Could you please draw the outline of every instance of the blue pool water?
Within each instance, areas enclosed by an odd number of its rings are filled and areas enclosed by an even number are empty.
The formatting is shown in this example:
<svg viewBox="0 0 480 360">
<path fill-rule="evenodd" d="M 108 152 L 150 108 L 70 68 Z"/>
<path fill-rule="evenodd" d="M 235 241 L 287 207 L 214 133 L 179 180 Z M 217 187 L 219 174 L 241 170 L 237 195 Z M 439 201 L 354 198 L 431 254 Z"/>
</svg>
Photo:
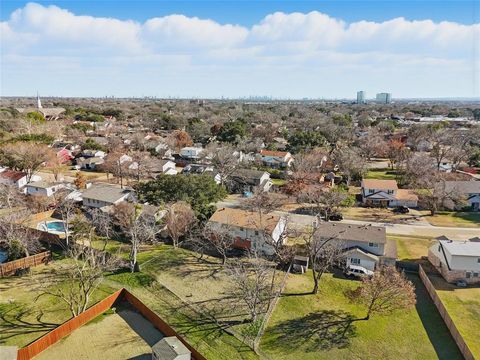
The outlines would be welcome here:
<svg viewBox="0 0 480 360">
<path fill-rule="evenodd" d="M 50 222 L 46 224 L 46 227 L 48 231 L 64 232 L 65 231 L 65 227 L 63 222 L 59 221 L 58 222 L 54 221 L 56 222 Z"/>
<path fill-rule="evenodd" d="M 8 257 L 8 253 L 5 251 L 0 251 L 0 263 L 6 262 L 6 261 Z"/>
</svg>

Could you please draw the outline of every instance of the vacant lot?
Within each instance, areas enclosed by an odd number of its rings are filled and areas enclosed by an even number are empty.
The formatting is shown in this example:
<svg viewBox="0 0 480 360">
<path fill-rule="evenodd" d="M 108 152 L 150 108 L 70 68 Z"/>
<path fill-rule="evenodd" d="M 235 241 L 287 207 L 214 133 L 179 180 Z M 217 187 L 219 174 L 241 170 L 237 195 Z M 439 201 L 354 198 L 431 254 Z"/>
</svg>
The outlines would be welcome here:
<svg viewBox="0 0 480 360">
<path fill-rule="evenodd" d="M 35 359 L 103 359 L 107 358 L 116 359 L 151 359 L 151 347 L 163 337 L 161 333 L 147 320 L 137 312 L 127 308 L 123 308 L 114 313 L 100 315 L 89 323 L 79 328 L 67 337 L 61 340 L 43 352 L 38 355 Z"/>
<path fill-rule="evenodd" d="M 304 275 L 293 275 L 289 278 L 285 292 L 273 314 L 261 343 L 261 349 L 272 359 L 386 359 L 462 359 L 441 318 L 417 276 L 411 278 L 417 287 L 417 305 L 413 310 L 399 311 L 388 317 L 375 315 L 370 320 L 355 322 L 348 326 L 347 319 L 365 316 L 365 308 L 350 303 L 344 294 L 346 290 L 357 287 L 360 283 L 329 274 L 324 275 L 318 295 L 307 294 L 312 288 L 311 273 Z"/>
<path fill-rule="evenodd" d="M 357 207 L 353 207 L 349 208 L 340 209 L 345 219 L 349 219 L 367 221 L 377 222 L 396 223 L 412 223 L 414 224 L 419 222 L 416 220 L 417 216 L 414 212 L 407 214 L 397 214 L 392 211 L 392 209 L 386 208 L 376 208 Z"/>
<path fill-rule="evenodd" d="M 396 241 L 397 247 L 397 256 L 399 260 L 406 261 L 413 261 L 418 262 L 422 256 L 428 256 L 428 249 L 434 242 L 434 240 L 430 238 L 417 237 L 411 236 L 389 235 L 388 234 L 388 238 Z"/>
<path fill-rule="evenodd" d="M 466 342 L 475 357 L 480 359 L 480 341 L 478 341 L 478 334 L 480 334 L 480 286 L 465 288 L 459 288 L 454 285 L 448 283 L 440 276 L 434 276 L 430 275 L 429 277 L 436 289 L 438 295 L 442 301 L 454 323 Z"/>
</svg>

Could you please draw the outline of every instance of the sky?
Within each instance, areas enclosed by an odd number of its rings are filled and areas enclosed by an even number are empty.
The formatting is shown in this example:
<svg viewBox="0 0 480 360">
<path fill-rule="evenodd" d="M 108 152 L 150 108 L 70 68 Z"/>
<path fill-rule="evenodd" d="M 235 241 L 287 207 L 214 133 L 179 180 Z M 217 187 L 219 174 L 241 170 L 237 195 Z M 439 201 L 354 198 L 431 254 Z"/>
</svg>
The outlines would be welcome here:
<svg viewBox="0 0 480 360">
<path fill-rule="evenodd" d="M 358 90 L 365 90 L 369 99 L 379 92 L 391 92 L 394 98 L 480 97 L 480 1 L 266 1 L 49 1 L 33 2 L 2 0 L 0 4 L 0 96 L 34 96 L 37 92 L 45 96 L 138 97 L 142 96 L 215 98 L 224 97 L 269 96 L 276 98 L 354 98 Z"/>
</svg>

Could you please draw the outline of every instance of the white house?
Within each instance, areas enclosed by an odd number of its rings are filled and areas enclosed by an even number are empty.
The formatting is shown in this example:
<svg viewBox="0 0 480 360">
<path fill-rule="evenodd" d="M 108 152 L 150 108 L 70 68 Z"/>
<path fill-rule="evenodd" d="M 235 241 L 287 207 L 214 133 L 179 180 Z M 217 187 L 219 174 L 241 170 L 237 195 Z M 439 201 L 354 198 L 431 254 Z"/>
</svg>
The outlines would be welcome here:
<svg viewBox="0 0 480 360">
<path fill-rule="evenodd" d="M 23 172 L 8 169 L 4 169 L 0 174 L 0 184 L 4 185 L 13 186 L 14 186 L 19 189 L 23 188 L 27 183 L 27 174 Z"/>
<path fill-rule="evenodd" d="M 480 181 L 446 181 L 444 185 L 446 193 L 450 193 L 454 192 L 461 196 L 465 199 L 472 211 L 480 211 Z M 453 208 L 456 206 L 452 203 L 451 204 L 447 200 L 446 207 Z"/>
<path fill-rule="evenodd" d="M 259 190 L 265 192 L 269 191 L 273 184 L 271 180 L 269 172 L 255 170 L 245 169 L 238 169 L 232 174 L 230 184 L 231 191 L 239 193 L 250 192 L 254 192 L 255 190 Z"/>
<path fill-rule="evenodd" d="M 268 243 L 269 241 L 285 243 L 287 238 L 284 236 L 286 225 L 286 218 L 272 214 L 265 215 L 261 219 L 258 213 L 250 212 L 245 210 L 232 208 L 220 208 L 213 214 L 208 223 L 209 228 L 213 230 L 226 231 L 233 238 L 233 248 L 254 249 L 264 254 L 269 255 L 273 255 L 273 247 Z"/>
<path fill-rule="evenodd" d="M 191 160 L 195 160 L 199 159 L 201 152 L 202 154 L 203 148 L 199 147 L 185 147 L 180 150 L 180 156 L 185 159 Z"/>
<path fill-rule="evenodd" d="M 418 203 L 418 196 L 413 191 L 406 189 L 399 189 L 396 180 L 362 179 L 361 186 L 362 202 L 368 206 L 389 207 L 405 206 L 408 207 L 417 207 Z"/>
<path fill-rule="evenodd" d="M 462 279 L 468 283 L 480 283 L 480 238 L 476 238 L 465 241 L 454 241 L 444 237 L 437 238 L 437 242 L 429 248 L 428 257 L 431 264 L 440 272 L 447 282 L 455 282 Z"/>
<path fill-rule="evenodd" d="M 162 160 L 158 161 L 158 173 L 162 173 L 168 175 L 173 175 L 177 174 L 176 166 L 174 162 L 169 160 Z"/>
<path fill-rule="evenodd" d="M 58 191 L 64 188 L 64 184 L 55 183 L 51 183 L 44 181 L 35 181 L 37 182 L 33 182 L 29 183 L 25 186 L 27 195 L 42 196 L 50 197 Z"/>
<path fill-rule="evenodd" d="M 373 271 L 379 265 L 394 265 L 397 257 L 396 243 L 386 239 L 386 231 L 385 227 L 372 226 L 366 225 L 358 225 L 327 222 L 321 222 L 318 226 L 319 228 L 318 233 L 321 239 L 335 241 L 344 250 L 346 265 L 350 264 L 360 266 Z"/>
<path fill-rule="evenodd" d="M 261 161 L 267 166 L 274 168 L 286 168 L 290 167 L 293 162 L 293 156 L 288 152 L 283 151 L 279 151 L 261 150 L 259 154 Z"/>
<path fill-rule="evenodd" d="M 123 201 L 127 200 L 130 195 L 132 191 L 128 189 L 123 189 L 117 186 L 109 184 L 95 184 L 90 187 L 82 192 L 83 204 L 85 207 L 100 208 L 107 206 L 115 205 Z"/>
<path fill-rule="evenodd" d="M 104 151 L 98 150 L 87 149 L 82 151 L 81 156 L 85 158 L 95 157 L 104 158 L 106 157 L 106 153 Z"/>
</svg>

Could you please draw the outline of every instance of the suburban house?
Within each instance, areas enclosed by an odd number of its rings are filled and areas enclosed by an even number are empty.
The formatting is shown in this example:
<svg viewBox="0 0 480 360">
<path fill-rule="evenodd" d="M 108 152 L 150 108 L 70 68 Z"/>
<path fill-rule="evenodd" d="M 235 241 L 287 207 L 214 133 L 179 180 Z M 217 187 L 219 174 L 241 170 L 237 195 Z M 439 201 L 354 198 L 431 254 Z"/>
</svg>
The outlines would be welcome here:
<svg viewBox="0 0 480 360">
<path fill-rule="evenodd" d="M 454 192 L 459 195 L 463 196 L 469 207 L 474 211 L 480 211 L 480 181 L 445 181 L 444 185 L 445 187 L 444 189 L 446 193 L 450 193 Z M 445 205 L 447 208 L 454 209 L 456 204 L 447 200 Z"/>
<path fill-rule="evenodd" d="M 96 150 L 86 149 L 81 152 L 81 156 L 85 158 L 97 157 L 101 158 L 105 158 L 106 154 L 105 152 L 100 150 Z"/>
<path fill-rule="evenodd" d="M 78 169 L 90 170 L 94 170 L 105 162 L 104 158 L 100 157 L 90 157 L 86 158 L 84 157 L 80 157 L 76 159 L 76 164 L 75 168 Z"/>
<path fill-rule="evenodd" d="M 361 185 L 362 202 L 367 206 L 384 207 L 395 207 L 400 206 L 413 207 L 417 207 L 418 201 L 418 196 L 413 191 L 406 189 L 399 189 L 396 180 L 363 179 Z"/>
<path fill-rule="evenodd" d="M 441 274 L 447 282 L 455 282 L 461 280 L 471 284 L 476 283 L 480 283 L 480 238 L 475 238 L 465 241 L 453 241 L 443 236 L 438 238 L 436 243 L 429 248 L 428 254 L 428 258 L 430 262 Z"/>
<path fill-rule="evenodd" d="M 255 170 L 245 169 L 238 169 L 232 174 L 229 188 L 232 192 L 243 193 L 249 192 L 252 193 L 256 190 L 264 191 L 265 192 L 269 191 L 272 185 L 272 182 L 270 178 L 270 174 L 268 172 Z"/>
<path fill-rule="evenodd" d="M 83 205 L 87 207 L 97 208 L 101 208 L 107 206 L 115 205 L 119 203 L 128 199 L 132 191 L 127 189 L 123 189 L 117 186 L 109 184 L 105 184 L 94 184 L 89 188 L 83 191 L 82 195 L 83 201 Z"/>
<path fill-rule="evenodd" d="M 169 175 L 173 175 L 177 174 L 176 166 L 174 162 L 169 160 L 167 160 L 161 159 L 163 160 L 156 161 L 154 165 L 151 166 L 151 170 L 155 175 L 164 174 Z"/>
<path fill-rule="evenodd" d="M 336 242 L 341 246 L 345 253 L 346 265 L 357 265 L 373 271 L 378 265 L 394 265 L 397 257 L 396 241 L 386 239 L 386 231 L 385 227 L 381 227 L 368 225 L 358 225 L 327 222 L 322 222 L 318 225 L 321 238 L 325 240 L 329 239 Z"/>
<path fill-rule="evenodd" d="M 199 147 L 185 147 L 180 150 L 180 156 L 185 159 L 190 160 L 198 160 L 200 157 L 201 152 L 202 154 L 203 148 Z"/>
<path fill-rule="evenodd" d="M 254 249 L 264 254 L 269 255 L 273 255 L 273 249 L 272 245 L 268 244 L 269 241 L 285 243 L 286 239 L 284 235 L 286 224 L 286 219 L 280 216 L 272 214 L 263 215 L 263 218 L 257 213 L 235 208 L 220 208 L 213 214 L 208 223 L 208 227 L 213 230 L 222 231 L 226 231 L 233 239 L 232 247 L 247 249 Z"/>
<path fill-rule="evenodd" d="M 260 159 L 264 165 L 274 168 L 289 168 L 293 161 L 292 155 L 288 152 L 283 151 L 279 151 L 261 150 L 259 154 Z"/>
<path fill-rule="evenodd" d="M 183 168 L 182 173 L 182 174 L 191 175 L 200 175 L 204 174 L 212 177 L 217 184 L 221 184 L 221 175 L 216 171 L 215 171 L 214 167 L 210 165 L 198 164 L 188 164 Z"/>
<path fill-rule="evenodd" d="M 13 170 L 8 169 L 4 169 L 0 174 L 0 184 L 4 185 L 13 186 L 17 187 L 19 189 L 24 187 L 27 183 L 27 174 L 24 172 Z"/>
<path fill-rule="evenodd" d="M 29 183 L 25 186 L 26 192 L 27 195 L 42 196 L 49 197 L 65 187 L 63 184 L 57 183 L 51 183 L 44 181 L 37 181 Z"/>
</svg>

